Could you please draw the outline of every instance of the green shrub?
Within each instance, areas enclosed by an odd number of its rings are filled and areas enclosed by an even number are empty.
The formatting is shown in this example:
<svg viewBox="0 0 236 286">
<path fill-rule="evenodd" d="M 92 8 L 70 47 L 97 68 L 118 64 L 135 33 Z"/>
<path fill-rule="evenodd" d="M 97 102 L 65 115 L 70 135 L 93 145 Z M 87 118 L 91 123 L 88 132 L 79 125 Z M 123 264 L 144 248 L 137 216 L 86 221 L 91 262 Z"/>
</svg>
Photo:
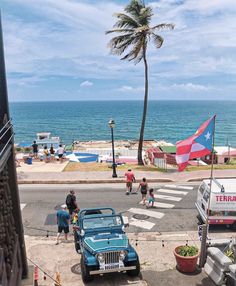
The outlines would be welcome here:
<svg viewBox="0 0 236 286">
<path fill-rule="evenodd" d="M 236 158 L 231 158 L 229 163 L 227 164 L 232 165 L 236 165 Z"/>
<path fill-rule="evenodd" d="M 198 254 L 198 248 L 194 246 L 180 246 L 178 249 L 178 254 L 181 256 L 194 256 Z"/>
</svg>

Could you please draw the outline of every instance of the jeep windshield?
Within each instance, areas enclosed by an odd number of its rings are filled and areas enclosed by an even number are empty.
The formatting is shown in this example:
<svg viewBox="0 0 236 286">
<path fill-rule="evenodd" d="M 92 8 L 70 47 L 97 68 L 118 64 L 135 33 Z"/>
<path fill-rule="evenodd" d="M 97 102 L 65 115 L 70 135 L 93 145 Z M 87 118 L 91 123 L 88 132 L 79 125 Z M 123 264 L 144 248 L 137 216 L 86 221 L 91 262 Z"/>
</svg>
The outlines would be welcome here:
<svg viewBox="0 0 236 286">
<path fill-rule="evenodd" d="M 83 219 L 83 226 L 84 230 L 90 229 L 105 228 L 109 228 L 119 226 L 123 225 L 122 224 L 122 220 L 120 216 L 118 215 L 114 215 L 112 216 L 103 216 L 85 217 Z"/>
</svg>

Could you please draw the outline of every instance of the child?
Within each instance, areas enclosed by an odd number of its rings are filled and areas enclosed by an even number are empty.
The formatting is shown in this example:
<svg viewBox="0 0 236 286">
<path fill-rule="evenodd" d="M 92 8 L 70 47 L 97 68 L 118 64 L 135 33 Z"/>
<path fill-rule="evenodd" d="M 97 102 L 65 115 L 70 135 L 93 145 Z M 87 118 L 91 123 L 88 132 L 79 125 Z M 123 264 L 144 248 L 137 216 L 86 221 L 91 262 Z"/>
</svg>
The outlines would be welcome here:
<svg viewBox="0 0 236 286">
<path fill-rule="evenodd" d="M 149 189 L 149 194 L 147 208 L 149 208 L 151 203 L 151 207 L 155 207 L 154 206 L 154 200 L 155 202 L 154 197 L 154 193 L 153 195 L 154 189 L 153 188 Z"/>
</svg>

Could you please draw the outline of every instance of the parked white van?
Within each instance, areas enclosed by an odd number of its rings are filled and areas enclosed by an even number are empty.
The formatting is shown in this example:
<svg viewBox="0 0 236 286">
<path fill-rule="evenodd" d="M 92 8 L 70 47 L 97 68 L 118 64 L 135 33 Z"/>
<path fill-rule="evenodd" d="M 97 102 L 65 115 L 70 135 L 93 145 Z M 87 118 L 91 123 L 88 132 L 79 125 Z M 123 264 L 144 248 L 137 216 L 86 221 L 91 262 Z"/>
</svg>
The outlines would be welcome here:
<svg viewBox="0 0 236 286">
<path fill-rule="evenodd" d="M 200 221 L 205 223 L 206 221 L 208 209 L 209 199 L 210 197 L 209 214 L 209 224 L 212 225 L 220 224 L 221 225 L 230 225 L 234 229 L 236 229 L 236 179 L 213 179 L 212 184 L 211 195 L 210 192 L 210 179 L 206 180 L 203 180 L 199 187 L 197 195 L 197 201 L 195 204 L 197 208 L 199 215 L 198 217 Z"/>
</svg>

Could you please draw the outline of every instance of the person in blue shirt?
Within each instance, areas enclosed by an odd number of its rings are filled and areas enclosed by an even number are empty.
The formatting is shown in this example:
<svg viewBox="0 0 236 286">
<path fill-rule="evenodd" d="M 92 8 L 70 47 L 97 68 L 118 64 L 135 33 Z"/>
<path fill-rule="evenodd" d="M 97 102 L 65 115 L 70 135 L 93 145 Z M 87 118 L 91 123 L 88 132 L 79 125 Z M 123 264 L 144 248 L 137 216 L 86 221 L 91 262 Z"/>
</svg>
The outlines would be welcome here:
<svg viewBox="0 0 236 286">
<path fill-rule="evenodd" d="M 69 224 L 70 216 L 66 209 L 67 209 L 66 205 L 63 205 L 61 210 L 58 210 L 56 215 L 57 217 L 58 231 L 56 245 L 60 244 L 59 243 L 59 238 L 62 232 L 63 231 L 64 231 L 65 239 L 67 242 L 67 238 L 69 231 Z"/>
</svg>

